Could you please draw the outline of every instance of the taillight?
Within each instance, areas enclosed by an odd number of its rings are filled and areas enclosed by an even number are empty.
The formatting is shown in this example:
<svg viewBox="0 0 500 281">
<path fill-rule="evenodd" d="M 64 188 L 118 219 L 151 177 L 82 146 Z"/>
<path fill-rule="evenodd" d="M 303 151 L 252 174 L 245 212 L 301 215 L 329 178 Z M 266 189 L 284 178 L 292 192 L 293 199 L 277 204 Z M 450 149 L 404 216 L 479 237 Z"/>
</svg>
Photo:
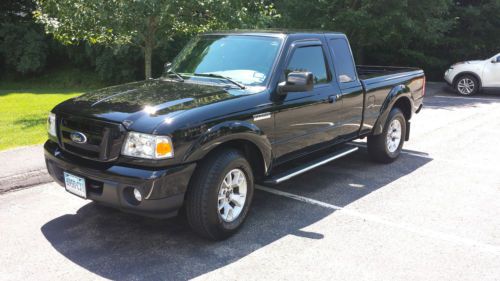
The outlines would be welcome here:
<svg viewBox="0 0 500 281">
<path fill-rule="evenodd" d="M 422 97 L 425 96 L 426 88 L 426 78 L 424 75 L 423 80 L 422 93 Z"/>
</svg>

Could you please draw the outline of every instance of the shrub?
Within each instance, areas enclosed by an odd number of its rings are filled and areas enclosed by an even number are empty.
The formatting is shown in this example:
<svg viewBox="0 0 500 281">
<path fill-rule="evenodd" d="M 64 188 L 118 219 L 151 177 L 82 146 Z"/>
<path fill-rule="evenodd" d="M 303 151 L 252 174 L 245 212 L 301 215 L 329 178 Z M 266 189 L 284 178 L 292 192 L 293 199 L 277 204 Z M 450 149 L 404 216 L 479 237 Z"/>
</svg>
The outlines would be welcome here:
<svg viewBox="0 0 500 281">
<path fill-rule="evenodd" d="M 47 52 L 48 47 L 47 40 L 41 27 L 35 24 L 29 23 L 20 23 L 16 24 L 12 23 L 5 23 L 0 26 L 0 52 L 4 59 L 6 66 L 13 69 L 18 72 L 24 74 L 41 71 L 46 66 Z"/>
</svg>

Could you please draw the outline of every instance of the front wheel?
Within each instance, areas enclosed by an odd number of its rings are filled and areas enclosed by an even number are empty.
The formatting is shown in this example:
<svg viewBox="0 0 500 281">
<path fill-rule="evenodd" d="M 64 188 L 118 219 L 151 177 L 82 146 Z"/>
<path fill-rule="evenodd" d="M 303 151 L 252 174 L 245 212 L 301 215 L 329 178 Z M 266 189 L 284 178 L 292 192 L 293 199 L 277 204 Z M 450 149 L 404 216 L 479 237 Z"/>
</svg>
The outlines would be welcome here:
<svg viewBox="0 0 500 281">
<path fill-rule="evenodd" d="M 186 213 L 188 222 L 192 229 L 202 236 L 214 240 L 221 240 L 226 238 L 235 233 L 242 225 L 248 213 L 253 196 L 254 186 L 254 182 L 252 170 L 250 165 L 243 155 L 239 151 L 232 149 L 219 150 L 200 163 L 200 166 L 193 177 L 188 190 L 186 201 Z"/>
<path fill-rule="evenodd" d="M 475 94 L 479 91 L 479 83 L 477 79 L 473 76 L 469 75 L 464 75 L 457 79 L 455 83 L 454 87 L 457 93 L 464 96 L 471 96 Z"/>
<path fill-rule="evenodd" d="M 390 163 L 397 159 L 401 152 L 406 134 L 406 121 L 404 115 L 398 107 L 391 110 L 391 111 L 384 127 L 382 134 L 368 137 L 367 145 L 369 154 L 372 159 L 378 162 L 385 163 Z"/>
</svg>

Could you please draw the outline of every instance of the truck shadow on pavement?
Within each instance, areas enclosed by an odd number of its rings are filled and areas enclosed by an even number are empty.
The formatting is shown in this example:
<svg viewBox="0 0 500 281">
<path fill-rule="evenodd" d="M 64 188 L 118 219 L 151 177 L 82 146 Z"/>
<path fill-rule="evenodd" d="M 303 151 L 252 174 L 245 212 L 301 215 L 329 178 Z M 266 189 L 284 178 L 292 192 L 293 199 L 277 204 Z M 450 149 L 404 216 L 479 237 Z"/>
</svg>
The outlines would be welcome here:
<svg viewBox="0 0 500 281">
<path fill-rule="evenodd" d="M 288 235 L 298 236 L 307 239 L 322 240 L 326 235 L 334 236 L 335 232 L 323 233 L 308 232 L 302 229 L 332 214 L 334 210 L 305 203 L 256 190 L 252 208 L 245 224 L 239 233 L 224 242 L 211 242 L 200 238 L 193 234 L 183 219 L 157 220 L 130 215 L 91 203 L 80 208 L 75 215 L 69 214 L 56 218 L 42 226 L 41 230 L 43 234 L 56 250 L 76 264 L 102 277 L 117 280 L 183 280 L 196 277 L 228 265 Z M 338 161 L 318 168 L 276 187 L 278 189 L 319 200 L 339 206 L 345 206 L 409 174 L 430 162 L 431 158 L 412 153 L 402 155 L 398 161 L 389 165 L 381 165 L 370 162 L 364 150 L 359 151 Z"/>
</svg>

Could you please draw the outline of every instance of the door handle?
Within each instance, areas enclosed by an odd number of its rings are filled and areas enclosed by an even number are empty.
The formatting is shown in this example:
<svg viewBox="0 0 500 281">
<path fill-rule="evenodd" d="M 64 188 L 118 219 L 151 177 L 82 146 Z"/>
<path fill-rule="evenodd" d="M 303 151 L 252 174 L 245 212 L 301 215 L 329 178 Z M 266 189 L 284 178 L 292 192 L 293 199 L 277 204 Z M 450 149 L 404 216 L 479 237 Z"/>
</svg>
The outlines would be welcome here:
<svg viewBox="0 0 500 281">
<path fill-rule="evenodd" d="M 333 103 L 337 101 L 341 98 L 341 95 L 339 94 L 335 94 L 337 95 L 331 95 L 328 97 L 328 101 L 329 103 Z"/>
</svg>

